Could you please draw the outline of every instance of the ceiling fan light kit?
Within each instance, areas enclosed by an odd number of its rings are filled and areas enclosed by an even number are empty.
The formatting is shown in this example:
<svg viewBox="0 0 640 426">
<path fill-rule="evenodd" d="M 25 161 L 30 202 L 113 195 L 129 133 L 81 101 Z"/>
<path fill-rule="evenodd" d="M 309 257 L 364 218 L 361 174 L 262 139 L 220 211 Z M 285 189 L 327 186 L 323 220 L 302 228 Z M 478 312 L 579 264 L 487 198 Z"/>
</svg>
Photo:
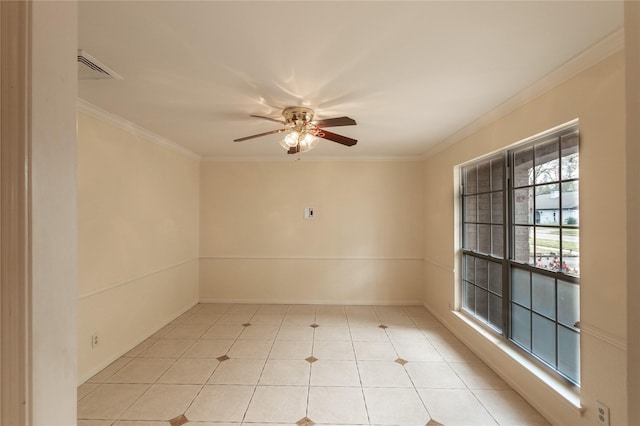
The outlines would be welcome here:
<svg viewBox="0 0 640 426">
<path fill-rule="evenodd" d="M 319 120 L 313 121 L 314 112 L 311 108 L 303 107 L 288 107 L 283 110 L 282 114 L 284 121 L 268 117 L 252 115 L 252 117 L 260 118 L 284 124 L 284 128 L 237 139 L 233 142 L 238 142 L 267 135 L 288 132 L 280 142 L 281 146 L 286 149 L 288 154 L 298 154 L 302 152 L 306 152 L 317 146 L 320 138 L 332 141 L 347 146 L 352 146 L 356 144 L 357 140 L 330 132 L 322 129 L 325 127 L 356 125 L 356 121 L 348 117 L 340 117 L 331 119 Z"/>
<path fill-rule="evenodd" d="M 289 152 L 293 148 L 299 147 L 299 150 L 295 152 L 305 152 L 310 150 L 314 148 L 318 144 L 319 140 L 318 138 L 309 133 L 299 132 L 295 130 L 288 134 L 280 141 L 280 145 Z"/>
</svg>

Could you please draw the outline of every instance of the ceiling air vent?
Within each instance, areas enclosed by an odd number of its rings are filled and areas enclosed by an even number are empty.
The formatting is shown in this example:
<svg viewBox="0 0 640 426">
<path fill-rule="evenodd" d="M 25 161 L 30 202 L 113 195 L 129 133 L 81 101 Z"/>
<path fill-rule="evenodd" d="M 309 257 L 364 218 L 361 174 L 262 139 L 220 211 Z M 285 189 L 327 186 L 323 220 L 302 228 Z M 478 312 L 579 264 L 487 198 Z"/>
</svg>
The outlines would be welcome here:
<svg viewBox="0 0 640 426">
<path fill-rule="evenodd" d="M 123 77 L 84 51 L 79 49 L 77 54 L 78 68 L 78 80 L 98 80 L 113 79 L 122 80 Z"/>
</svg>

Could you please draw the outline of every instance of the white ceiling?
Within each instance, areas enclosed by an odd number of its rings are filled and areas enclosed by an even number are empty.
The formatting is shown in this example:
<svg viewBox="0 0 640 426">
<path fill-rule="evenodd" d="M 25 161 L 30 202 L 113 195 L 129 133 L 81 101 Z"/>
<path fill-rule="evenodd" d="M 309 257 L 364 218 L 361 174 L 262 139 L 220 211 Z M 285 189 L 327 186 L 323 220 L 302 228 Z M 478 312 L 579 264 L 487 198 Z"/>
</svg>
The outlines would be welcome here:
<svg viewBox="0 0 640 426">
<path fill-rule="evenodd" d="M 248 116 L 254 114 L 279 117 L 283 107 L 302 105 L 314 108 L 318 119 L 348 115 L 359 123 L 354 127 L 340 127 L 328 129 L 359 140 L 351 149 L 325 140 L 314 151 L 304 154 L 313 157 L 416 157 L 623 26 L 622 2 L 567 1 L 533 2 L 433 2 L 365 1 L 206 2 L 176 1 L 172 2 L 80 1 L 79 6 L 79 47 L 123 76 L 123 80 L 79 81 L 79 96 L 90 103 L 172 141 L 204 157 L 286 157 L 275 135 L 233 144 L 233 139 L 278 128 L 278 124 Z"/>
</svg>

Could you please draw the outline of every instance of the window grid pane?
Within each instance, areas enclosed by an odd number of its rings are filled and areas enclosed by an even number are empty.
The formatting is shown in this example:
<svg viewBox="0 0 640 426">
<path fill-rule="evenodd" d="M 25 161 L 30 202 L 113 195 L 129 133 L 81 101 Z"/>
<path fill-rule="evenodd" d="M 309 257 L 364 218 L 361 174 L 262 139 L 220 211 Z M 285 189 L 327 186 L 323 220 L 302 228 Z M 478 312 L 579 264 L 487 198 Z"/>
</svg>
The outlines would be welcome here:
<svg viewBox="0 0 640 426">
<path fill-rule="evenodd" d="M 502 332 L 502 297 L 496 295 L 492 293 L 489 293 L 489 325 L 496 329 L 498 332 Z"/>
<path fill-rule="evenodd" d="M 556 366 L 556 330 L 555 323 L 537 314 L 533 313 L 532 316 L 532 352 L 543 361 L 555 368 Z"/>
<path fill-rule="evenodd" d="M 557 370 L 570 380 L 576 383 L 580 383 L 580 336 L 577 331 L 568 329 L 561 326 L 558 329 L 557 343 L 558 349 L 558 365 Z"/>
<path fill-rule="evenodd" d="M 554 320 L 556 316 L 556 295 L 555 280 L 552 278 L 538 274 L 532 274 L 532 309 L 539 314 Z"/>
<path fill-rule="evenodd" d="M 531 315 L 530 311 L 514 303 L 513 302 L 511 309 L 512 313 L 511 320 L 511 339 L 525 349 L 531 352 Z"/>
</svg>

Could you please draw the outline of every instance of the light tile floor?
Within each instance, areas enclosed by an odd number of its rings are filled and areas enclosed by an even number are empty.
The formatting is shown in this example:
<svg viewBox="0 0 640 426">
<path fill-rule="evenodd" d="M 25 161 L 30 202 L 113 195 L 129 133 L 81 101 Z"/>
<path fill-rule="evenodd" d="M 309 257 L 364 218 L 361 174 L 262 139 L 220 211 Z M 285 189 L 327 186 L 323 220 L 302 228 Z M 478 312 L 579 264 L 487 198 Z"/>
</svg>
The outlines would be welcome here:
<svg viewBox="0 0 640 426">
<path fill-rule="evenodd" d="M 213 304 L 199 304 L 117 360 L 78 388 L 78 426 L 160 426 L 299 425 L 414 425 L 418 426 L 489 425 L 548 425 L 547 421 L 422 307 Z"/>
</svg>

